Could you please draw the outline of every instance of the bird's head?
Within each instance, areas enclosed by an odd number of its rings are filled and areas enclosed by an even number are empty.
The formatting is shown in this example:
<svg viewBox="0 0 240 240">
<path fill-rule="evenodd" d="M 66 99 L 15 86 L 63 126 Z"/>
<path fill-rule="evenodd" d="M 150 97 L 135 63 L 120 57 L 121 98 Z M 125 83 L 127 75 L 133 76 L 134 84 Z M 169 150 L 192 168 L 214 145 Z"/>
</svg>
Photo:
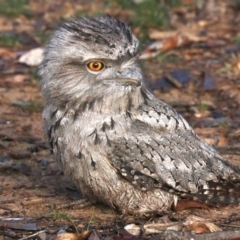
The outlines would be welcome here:
<svg viewBox="0 0 240 240">
<path fill-rule="evenodd" d="M 46 47 L 43 61 L 40 67 L 41 82 L 43 94 L 47 102 L 71 101 L 88 96 L 100 97 L 104 94 L 115 94 L 123 91 L 130 91 L 141 86 L 142 82 L 142 76 L 141 71 L 136 63 L 136 52 L 138 45 L 138 41 L 129 28 L 124 23 L 109 16 L 101 16 L 103 17 L 89 18 L 83 17 L 74 19 L 61 25 L 59 29 L 55 31 L 53 36 Z"/>
</svg>

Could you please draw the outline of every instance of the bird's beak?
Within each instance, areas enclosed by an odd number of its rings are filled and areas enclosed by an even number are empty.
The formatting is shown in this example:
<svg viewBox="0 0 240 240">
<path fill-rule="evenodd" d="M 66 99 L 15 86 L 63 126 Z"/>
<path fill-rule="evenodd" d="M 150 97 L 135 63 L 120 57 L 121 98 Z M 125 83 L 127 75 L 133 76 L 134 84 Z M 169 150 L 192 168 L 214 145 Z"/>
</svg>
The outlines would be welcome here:
<svg viewBox="0 0 240 240">
<path fill-rule="evenodd" d="M 119 78 L 111 79 L 113 78 L 108 79 L 104 79 L 104 83 L 109 84 L 109 83 L 119 85 L 119 84 L 122 85 L 133 86 L 137 86 L 135 87 L 141 86 L 141 81 L 138 79 L 134 78 L 130 78 L 124 77 L 126 78 Z"/>
<path fill-rule="evenodd" d="M 115 74 L 111 76 L 110 75 L 105 79 L 105 84 L 117 85 L 126 86 L 138 87 L 142 85 L 142 76 L 141 71 L 136 65 L 132 65 L 133 63 L 132 64 L 133 59 L 122 64 L 121 68 L 119 68 L 116 72 L 115 70 Z"/>
</svg>

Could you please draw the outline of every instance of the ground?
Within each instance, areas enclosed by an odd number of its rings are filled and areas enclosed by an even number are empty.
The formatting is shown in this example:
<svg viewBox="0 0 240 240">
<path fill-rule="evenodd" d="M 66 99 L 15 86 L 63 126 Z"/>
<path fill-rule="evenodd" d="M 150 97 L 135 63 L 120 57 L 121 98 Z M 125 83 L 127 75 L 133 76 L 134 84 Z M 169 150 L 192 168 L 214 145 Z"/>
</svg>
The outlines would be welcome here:
<svg viewBox="0 0 240 240">
<path fill-rule="evenodd" d="M 85 1 L 40 1 L 12 0 L 12 5 L 0 0 L 0 26 L 2 31 L 0 35 L 0 194 L 0 239 L 17 239 L 45 229 L 45 236 L 39 234 L 37 239 L 55 239 L 57 231 L 64 227 L 74 226 L 72 232 L 96 229 L 99 237 L 124 238 L 132 238 L 122 228 L 129 223 L 136 223 L 141 226 L 148 222 L 160 222 L 183 223 L 191 214 L 201 217 L 206 221 L 216 224 L 221 230 L 240 230 L 240 206 L 199 208 L 194 208 L 178 211 L 172 211 L 164 215 L 165 220 L 160 216 L 144 217 L 124 216 L 102 205 L 92 205 L 84 208 L 64 206 L 83 198 L 70 181 L 60 173 L 50 153 L 42 122 L 41 113 L 44 103 L 41 96 L 39 80 L 37 76 L 37 67 L 31 67 L 18 62 L 19 56 L 33 48 L 43 46 L 57 24 L 73 15 L 93 15 L 97 13 L 108 13 L 130 24 L 142 43 L 139 52 L 146 53 L 147 58 L 139 61 L 143 69 L 148 87 L 158 97 L 172 106 L 187 119 L 199 136 L 219 150 L 222 155 L 232 163 L 240 166 L 240 79 L 240 62 L 239 1 L 209 1 L 201 6 L 201 1 L 180 1 L 180 5 L 162 3 L 162 9 L 157 16 L 149 15 L 145 6 L 149 6 L 151 14 L 160 3 L 153 7 L 147 0 L 142 3 L 135 1 L 92 1 L 92 5 Z M 156 57 L 151 56 L 159 50 L 152 50 L 147 46 L 156 41 L 164 46 Z M 192 229 L 180 228 L 184 232 L 194 231 L 203 234 L 212 230 L 199 230 L 199 226 Z M 176 36 L 185 40 L 179 47 L 175 44 Z M 152 235 L 143 234 L 140 238 L 152 238 Z M 158 239 L 165 239 L 159 232 Z M 163 36 L 155 37 L 160 31 Z M 90 238 L 87 234 L 82 239 Z M 6 218 L 15 218 L 10 221 Z"/>
</svg>

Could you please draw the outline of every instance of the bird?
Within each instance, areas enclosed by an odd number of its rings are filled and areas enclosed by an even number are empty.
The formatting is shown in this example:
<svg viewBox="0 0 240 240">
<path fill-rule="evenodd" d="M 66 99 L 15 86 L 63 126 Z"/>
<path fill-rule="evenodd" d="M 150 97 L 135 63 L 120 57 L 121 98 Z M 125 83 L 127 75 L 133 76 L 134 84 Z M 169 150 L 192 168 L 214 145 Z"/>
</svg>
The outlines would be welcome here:
<svg viewBox="0 0 240 240">
<path fill-rule="evenodd" d="M 43 60 L 39 68 L 39 72 L 42 92 L 45 103 L 43 114 L 45 132 L 48 137 L 51 151 L 59 167 L 73 182 L 83 195 L 93 202 L 101 202 L 123 213 L 130 214 L 146 214 L 167 212 L 182 199 L 189 199 L 217 206 L 240 203 L 240 168 L 231 164 L 224 158 L 211 146 L 202 140 L 198 136 L 183 117 L 179 113 L 166 103 L 156 98 L 146 87 L 146 81 L 138 64 L 138 40 L 129 27 L 123 22 L 108 15 L 94 17 L 75 17 L 63 23 L 56 29 L 45 48 Z"/>
</svg>

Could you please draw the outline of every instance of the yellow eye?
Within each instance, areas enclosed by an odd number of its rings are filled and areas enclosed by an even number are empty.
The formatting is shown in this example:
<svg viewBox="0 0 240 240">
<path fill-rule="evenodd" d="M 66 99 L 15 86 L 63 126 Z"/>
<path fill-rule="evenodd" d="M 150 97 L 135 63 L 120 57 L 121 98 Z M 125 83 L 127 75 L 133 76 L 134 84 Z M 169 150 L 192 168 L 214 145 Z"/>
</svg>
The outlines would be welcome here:
<svg viewBox="0 0 240 240">
<path fill-rule="evenodd" d="M 102 62 L 98 61 L 91 61 L 93 62 L 89 62 L 87 65 L 87 66 L 91 71 L 95 71 L 95 72 L 99 71 L 103 69 L 104 65 Z"/>
</svg>

